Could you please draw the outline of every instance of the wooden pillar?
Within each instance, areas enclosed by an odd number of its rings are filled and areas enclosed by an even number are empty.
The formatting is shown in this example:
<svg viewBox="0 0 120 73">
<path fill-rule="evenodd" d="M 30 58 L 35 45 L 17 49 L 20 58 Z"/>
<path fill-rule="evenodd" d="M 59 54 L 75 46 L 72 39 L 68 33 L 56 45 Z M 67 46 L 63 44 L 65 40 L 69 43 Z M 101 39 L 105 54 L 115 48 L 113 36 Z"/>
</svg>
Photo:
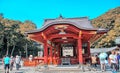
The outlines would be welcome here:
<svg viewBox="0 0 120 73">
<path fill-rule="evenodd" d="M 57 51 L 55 46 L 54 51 L 54 56 L 56 59 L 56 53 Z"/>
<path fill-rule="evenodd" d="M 44 63 L 47 64 L 48 64 L 48 51 L 47 40 L 45 40 L 44 43 Z"/>
<path fill-rule="evenodd" d="M 52 64 L 52 47 L 50 47 L 50 64 Z"/>
<path fill-rule="evenodd" d="M 60 45 L 56 46 L 58 47 L 58 56 L 60 59 Z"/>
<path fill-rule="evenodd" d="M 79 32 L 78 45 L 78 52 L 79 64 L 83 64 L 83 60 L 82 49 L 82 44 L 81 37 L 82 39 L 81 35 L 81 31 Z"/>
<path fill-rule="evenodd" d="M 90 42 L 88 40 L 87 44 L 88 43 L 87 47 L 88 45 L 87 49 L 89 50 L 87 50 L 89 57 L 91 55 L 90 52 Z"/>
</svg>

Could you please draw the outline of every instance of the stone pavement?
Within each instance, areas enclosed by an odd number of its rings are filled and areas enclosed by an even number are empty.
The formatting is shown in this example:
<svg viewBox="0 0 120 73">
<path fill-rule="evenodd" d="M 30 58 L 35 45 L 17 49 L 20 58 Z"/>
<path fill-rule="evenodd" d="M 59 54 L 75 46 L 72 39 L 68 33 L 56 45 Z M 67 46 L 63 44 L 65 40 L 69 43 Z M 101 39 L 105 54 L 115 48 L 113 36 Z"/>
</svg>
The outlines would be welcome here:
<svg viewBox="0 0 120 73">
<path fill-rule="evenodd" d="M 100 71 L 100 69 L 99 69 L 96 71 L 91 70 L 93 71 L 84 70 L 86 71 L 84 72 L 76 67 L 71 68 L 73 67 L 67 67 L 69 68 L 62 66 L 64 67 L 59 68 L 61 67 L 55 67 L 51 68 L 53 67 L 48 68 L 44 68 L 43 66 L 43 68 L 31 67 L 21 67 L 20 70 L 17 71 L 15 68 L 11 71 L 9 72 L 12 73 L 112 73 L 108 68 L 108 70 L 104 72 Z M 0 73 L 4 73 L 3 66 L 0 66 Z M 119 73 L 120 73 L 120 72 L 116 72 Z"/>
</svg>

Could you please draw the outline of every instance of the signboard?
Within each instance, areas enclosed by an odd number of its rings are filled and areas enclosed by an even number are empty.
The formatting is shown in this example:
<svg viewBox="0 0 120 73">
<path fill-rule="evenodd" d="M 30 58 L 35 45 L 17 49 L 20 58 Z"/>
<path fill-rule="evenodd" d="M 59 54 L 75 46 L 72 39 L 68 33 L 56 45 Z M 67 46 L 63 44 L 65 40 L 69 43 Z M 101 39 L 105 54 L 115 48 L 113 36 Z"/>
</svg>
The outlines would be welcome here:
<svg viewBox="0 0 120 73">
<path fill-rule="evenodd" d="M 62 47 L 63 55 L 63 56 L 67 57 L 65 56 L 73 56 L 73 47 Z"/>
</svg>

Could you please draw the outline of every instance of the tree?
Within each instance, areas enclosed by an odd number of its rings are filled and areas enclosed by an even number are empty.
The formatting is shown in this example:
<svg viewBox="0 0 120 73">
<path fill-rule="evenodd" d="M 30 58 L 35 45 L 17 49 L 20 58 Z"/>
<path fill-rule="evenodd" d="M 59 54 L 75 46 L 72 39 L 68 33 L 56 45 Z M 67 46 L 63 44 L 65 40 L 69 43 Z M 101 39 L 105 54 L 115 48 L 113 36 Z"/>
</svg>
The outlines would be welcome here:
<svg viewBox="0 0 120 73">
<path fill-rule="evenodd" d="M 11 47 L 15 47 L 15 46 L 18 41 L 18 36 L 19 38 L 18 33 L 19 35 L 18 31 L 16 31 L 19 27 L 18 28 L 18 24 L 15 24 L 11 26 L 6 26 L 4 33 L 4 37 L 6 41 L 5 43 L 7 43 L 7 49 L 6 53 L 8 56 L 9 52 L 9 48 Z"/>
<path fill-rule="evenodd" d="M 2 47 L 3 45 L 4 34 L 3 36 L 4 33 L 4 29 L 5 27 L 1 22 L 0 24 L 0 48 L 4 48 Z"/>
<path fill-rule="evenodd" d="M 23 35 L 24 33 L 25 32 L 31 30 L 36 29 L 36 25 L 32 22 L 28 20 L 27 19 L 24 23 L 20 24 L 20 29 L 18 30 L 20 30 Z"/>
<path fill-rule="evenodd" d="M 13 56 L 22 54 L 22 56 L 25 56 L 25 52 L 26 44 L 28 44 L 27 48 L 28 50 L 28 55 L 31 54 L 35 53 L 36 56 L 37 53 L 35 52 L 39 49 L 35 46 L 33 46 L 33 41 L 26 39 L 26 36 L 24 35 L 25 31 L 36 29 L 36 25 L 32 22 L 28 20 L 23 23 L 19 21 L 11 20 L 3 17 L 3 14 L 0 14 L 0 57 L 6 54 L 13 55 Z"/>
<path fill-rule="evenodd" d="M 98 41 L 91 46 L 93 47 L 97 47 L 95 48 L 102 47 L 111 47 L 115 46 L 115 41 L 114 43 L 115 38 L 120 36 L 120 32 L 119 34 L 120 30 L 120 7 L 118 7 L 109 11 L 97 18 L 92 20 L 92 23 L 94 27 L 98 28 L 102 28 L 109 29 L 109 30 L 103 38 L 99 39 L 99 41 Z"/>
</svg>

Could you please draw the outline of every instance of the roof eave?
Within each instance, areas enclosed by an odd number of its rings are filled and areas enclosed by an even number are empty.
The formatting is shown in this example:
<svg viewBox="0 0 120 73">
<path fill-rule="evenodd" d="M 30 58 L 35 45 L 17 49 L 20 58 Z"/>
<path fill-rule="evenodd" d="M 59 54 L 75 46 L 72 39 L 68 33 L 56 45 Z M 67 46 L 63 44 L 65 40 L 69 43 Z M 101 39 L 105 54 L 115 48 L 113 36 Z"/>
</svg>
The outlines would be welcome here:
<svg viewBox="0 0 120 73">
<path fill-rule="evenodd" d="M 108 32 L 110 30 L 106 29 L 101 29 L 103 30 L 99 29 L 97 30 L 97 34 L 102 34 L 103 32 L 103 34 Z"/>
</svg>

